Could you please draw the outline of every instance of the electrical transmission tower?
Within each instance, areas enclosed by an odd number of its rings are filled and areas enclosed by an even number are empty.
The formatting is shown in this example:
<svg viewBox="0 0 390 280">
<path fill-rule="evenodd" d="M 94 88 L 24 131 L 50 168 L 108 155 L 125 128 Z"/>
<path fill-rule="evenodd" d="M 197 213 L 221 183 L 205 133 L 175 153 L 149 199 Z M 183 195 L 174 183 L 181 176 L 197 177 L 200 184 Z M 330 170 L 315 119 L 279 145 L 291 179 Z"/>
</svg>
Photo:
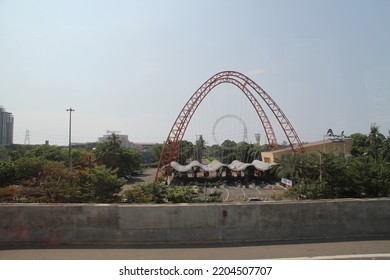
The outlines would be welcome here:
<svg viewBox="0 0 390 280">
<path fill-rule="evenodd" d="M 30 133 L 29 129 L 26 129 L 25 137 L 24 141 L 24 145 L 29 145 L 31 144 L 30 139 Z"/>
</svg>

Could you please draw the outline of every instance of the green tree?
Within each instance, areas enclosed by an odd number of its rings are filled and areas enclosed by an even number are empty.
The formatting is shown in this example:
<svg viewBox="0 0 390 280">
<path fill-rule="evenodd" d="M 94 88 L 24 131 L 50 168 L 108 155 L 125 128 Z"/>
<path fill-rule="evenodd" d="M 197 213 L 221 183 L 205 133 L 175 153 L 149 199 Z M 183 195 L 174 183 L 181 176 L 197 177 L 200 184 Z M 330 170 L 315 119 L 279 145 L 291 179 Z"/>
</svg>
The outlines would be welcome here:
<svg viewBox="0 0 390 280">
<path fill-rule="evenodd" d="M 14 162 L 10 161 L 5 161 L 7 162 L 0 162 L 0 187 L 9 185 L 10 184 L 15 180 L 15 167 Z"/>
<path fill-rule="evenodd" d="M 354 191 L 349 197 L 375 197 L 390 196 L 390 167 L 388 163 L 382 160 L 378 160 L 368 156 L 363 156 L 361 157 L 357 157 L 350 159 L 349 176 L 350 180 L 350 184 Z"/>
<path fill-rule="evenodd" d="M 192 188 L 193 187 L 168 187 L 161 183 L 136 183 L 123 192 L 123 195 L 127 203 L 163 203 L 167 202 L 178 203 L 188 203 L 195 202 L 196 194 Z"/>
<path fill-rule="evenodd" d="M 354 196 L 354 192 L 351 188 L 351 182 L 349 172 L 349 161 L 342 155 L 338 155 L 331 153 L 327 154 L 322 154 L 322 164 L 321 168 L 322 176 L 322 186 L 325 198 L 334 198 L 349 197 Z"/>
<path fill-rule="evenodd" d="M 208 148 L 208 152 L 209 157 L 216 159 L 218 159 L 220 161 L 222 160 L 222 156 L 223 152 L 221 146 L 219 145 L 214 144 Z"/>
<path fill-rule="evenodd" d="M 244 162 L 249 162 L 250 158 L 250 154 L 249 154 L 251 146 L 247 143 L 242 141 L 243 142 L 238 143 L 237 147 L 237 151 L 236 154 L 237 154 L 236 158 L 240 161 L 246 163 Z"/>
<path fill-rule="evenodd" d="M 367 135 L 365 135 L 361 133 L 353 133 L 355 134 L 351 134 L 350 137 L 353 138 L 353 144 L 352 148 L 351 153 L 353 156 L 360 156 L 368 152 L 368 144 Z"/>
<path fill-rule="evenodd" d="M 390 163 L 390 136 L 383 141 L 381 149 L 381 154 L 382 158 L 385 162 Z"/>
<path fill-rule="evenodd" d="M 274 169 L 275 174 L 280 178 L 286 178 L 291 180 L 294 182 L 303 182 L 307 178 L 307 174 L 308 162 L 306 159 L 304 154 L 300 153 L 292 153 L 288 154 L 284 154 L 281 159 L 277 161 L 278 165 Z"/>
<path fill-rule="evenodd" d="M 163 144 L 156 144 L 152 146 L 150 152 L 151 150 L 151 152 L 153 159 L 151 159 L 155 162 L 158 162 L 160 158 L 162 152 L 163 146 Z"/>
<path fill-rule="evenodd" d="M 119 157 L 120 143 L 119 139 L 117 135 L 113 133 L 111 136 L 109 136 L 108 140 L 97 144 L 95 150 L 94 149 L 94 154 L 99 164 L 103 164 L 109 167 L 111 167 L 116 168 L 119 161 Z"/>
<path fill-rule="evenodd" d="M 29 158 L 25 157 L 27 158 L 21 158 L 17 160 L 14 162 L 15 170 L 15 180 L 33 179 L 37 179 L 42 174 L 44 166 L 49 161 L 45 159 L 38 157 L 33 157 Z"/>
<path fill-rule="evenodd" d="M 94 201 L 99 202 L 113 202 L 118 200 L 118 196 L 114 196 L 120 192 L 121 187 L 125 184 L 125 180 L 119 179 L 116 174 L 117 170 L 106 167 L 102 165 L 99 165 L 92 169 L 89 175 L 87 186 L 90 187 L 91 195 L 94 199 Z"/>
<path fill-rule="evenodd" d="M 237 143 L 236 143 L 233 141 L 229 140 L 225 140 L 221 145 L 222 151 L 222 155 L 221 162 L 226 164 L 230 164 L 233 161 L 237 159 Z"/>
<path fill-rule="evenodd" d="M 117 170 L 119 175 L 123 176 L 130 173 L 134 170 L 139 170 L 142 159 L 142 155 L 138 150 L 126 148 L 121 147 L 119 139 L 117 135 L 113 134 L 108 138 L 108 140 L 102 143 L 98 143 L 94 151 L 94 154 L 98 162 L 98 163 Z"/>
<path fill-rule="evenodd" d="M 255 144 L 252 144 L 248 152 L 249 155 L 248 162 L 252 162 L 254 160 L 262 160 L 261 154 L 263 151 L 267 151 L 268 145 L 263 145 L 263 146 Z"/>
<path fill-rule="evenodd" d="M 0 162 L 10 160 L 9 150 L 8 150 L 6 145 L 0 145 Z"/>
<path fill-rule="evenodd" d="M 178 186 L 180 187 L 169 187 L 167 190 L 167 198 L 170 202 L 177 203 L 187 203 L 194 202 L 195 198 L 196 198 L 196 194 L 192 187 Z"/>
<path fill-rule="evenodd" d="M 6 152 L 9 156 L 11 161 L 14 161 L 20 158 L 24 157 L 26 152 L 34 147 L 35 146 L 25 145 L 13 144 L 11 145 L 6 145 L 5 148 Z"/>
<path fill-rule="evenodd" d="M 69 172 L 67 167 L 62 162 L 50 161 L 46 161 L 43 166 L 42 172 L 40 176 L 39 181 L 37 181 L 37 187 L 41 192 L 45 194 L 46 198 L 45 202 L 49 202 L 53 203 L 58 202 L 65 202 L 66 197 L 70 196 L 70 192 L 74 191 L 69 185 Z"/>
<path fill-rule="evenodd" d="M 141 153 L 138 150 L 126 148 L 120 148 L 119 153 L 119 160 L 116 165 L 118 169 L 118 174 L 121 176 L 131 173 L 136 170 L 139 170 L 141 165 L 142 157 Z"/>
<path fill-rule="evenodd" d="M 91 151 L 83 149 L 78 148 L 76 149 L 72 149 L 72 157 L 73 167 L 76 168 L 85 168 L 92 167 L 92 165 L 93 155 Z"/>
<path fill-rule="evenodd" d="M 194 152 L 194 146 L 192 142 L 185 140 L 183 140 L 181 144 L 181 147 L 179 155 L 178 162 L 183 165 L 187 164 L 187 160 L 191 158 Z"/>
<path fill-rule="evenodd" d="M 35 145 L 29 150 L 25 152 L 25 157 L 37 157 L 42 158 L 53 161 L 57 161 L 64 162 L 67 160 L 68 154 L 68 150 L 65 148 L 59 146 L 43 145 Z"/>
<path fill-rule="evenodd" d="M 167 191 L 167 187 L 162 183 L 136 183 L 123 192 L 125 199 L 127 203 L 164 203 L 166 197 Z"/>
<path fill-rule="evenodd" d="M 382 143 L 385 139 L 384 135 L 380 133 L 379 129 L 379 125 L 378 127 L 375 123 L 371 125 L 370 129 L 370 133 L 369 133 L 367 138 L 367 142 L 369 145 L 369 151 L 371 155 L 372 156 L 376 159 L 378 159 L 379 155 L 379 149 Z"/>
<path fill-rule="evenodd" d="M 194 148 L 194 159 L 200 162 L 202 162 L 204 152 L 206 149 L 206 144 L 205 140 L 204 140 L 202 135 L 200 135 L 198 139 L 196 141 Z"/>
</svg>

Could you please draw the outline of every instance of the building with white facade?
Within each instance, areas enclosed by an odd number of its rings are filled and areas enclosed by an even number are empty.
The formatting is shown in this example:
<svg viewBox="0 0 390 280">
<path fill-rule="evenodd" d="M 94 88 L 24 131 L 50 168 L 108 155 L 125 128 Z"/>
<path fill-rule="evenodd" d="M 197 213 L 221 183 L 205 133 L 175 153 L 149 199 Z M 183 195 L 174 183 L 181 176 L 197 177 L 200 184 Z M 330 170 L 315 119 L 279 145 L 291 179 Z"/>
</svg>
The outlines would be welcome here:
<svg viewBox="0 0 390 280">
<path fill-rule="evenodd" d="M 128 138 L 128 135 L 124 135 L 115 133 L 116 136 L 121 144 L 121 147 L 129 148 L 134 147 L 134 143 L 130 142 Z M 104 142 L 109 141 L 109 139 L 112 135 L 114 133 L 108 133 L 110 134 L 106 134 L 101 137 L 98 138 L 98 143 L 100 143 Z"/>
<path fill-rule="evenodd" d="M 6 112 L 4 108 L 0 105 L 0 145 L 6 145 L 13 144 L 14 124 L 14 118 L 12 114 L 13 113 Z"/>
</svg>

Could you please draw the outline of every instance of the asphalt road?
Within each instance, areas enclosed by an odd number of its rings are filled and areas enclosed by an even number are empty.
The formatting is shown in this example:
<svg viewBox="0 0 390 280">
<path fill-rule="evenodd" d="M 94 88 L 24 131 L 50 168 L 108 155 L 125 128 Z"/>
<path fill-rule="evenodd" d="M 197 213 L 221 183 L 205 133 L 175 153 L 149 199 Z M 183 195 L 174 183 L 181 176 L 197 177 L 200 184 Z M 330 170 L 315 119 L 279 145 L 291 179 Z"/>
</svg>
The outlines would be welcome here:
<svg viewBox="0 0 390 280">
<path fill-rule="evenodd" d="M 386 260 L 390 260 L 390 240 L 368 240 L 364 241 L 353 241 L 325 242 L 294 244 L 267 244 L 251 246 L 221 247 L 187 247 L 165 248 L 150 247 L 136 248 L 127 248 L 124 246 L 74 247 L 70 246 L 57 248 L 31 247 L 15 247 L 9 246 L 5 248 L 0 248 L 0 259 L 5 260 L 127 260 L 233 260 L 266 259 L 358 259 L 373 260 L 377 259 Z"/>
</svg>

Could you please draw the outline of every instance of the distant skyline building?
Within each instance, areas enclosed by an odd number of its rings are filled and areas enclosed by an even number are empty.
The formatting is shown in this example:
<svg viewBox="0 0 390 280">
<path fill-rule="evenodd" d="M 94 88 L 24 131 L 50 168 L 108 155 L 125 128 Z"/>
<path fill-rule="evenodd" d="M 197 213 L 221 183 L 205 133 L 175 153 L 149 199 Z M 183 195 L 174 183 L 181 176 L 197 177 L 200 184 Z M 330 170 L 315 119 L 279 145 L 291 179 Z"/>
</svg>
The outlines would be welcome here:
<svg viewBox="0 0 390 280">
<path fill-rule="evenodd" d="M 130 142 L 128 138 L 128 135 L 119 134 L 119 131 L 107 131 L 107 134 L 102 137 L 100 137 L 98 138 L 98 142 L 101 143 L 109 140 L 109 138 L 113 135 L 111 134 L 115 134 L 120 142 L 121 146 L 126 148 L 133 147 L 133 143 Z"/>
<path fill-rule="evenodd" d="M 137 143 L 129 141 L 129 139 L 128 135 L 120 134 L 120 131 L 107 131 L 107 134 L 103 135 L 103 137 L 98 137 L 98 143 L 101 143 L 109 140 L 113 133 L 116 135 L 121 144 L 121 147 L 128 148 L 134 148 L 139 149 L 150 148 L 156 144 L 158 143 L 153 142 L 147 142 Z"/>
<path fill-rule="evenodd" d="M 12 114 L 13 113 L 6 112 L 4 106 L 3 108 L 0 104 L 0 145 L 6 145 L 13 144 L 14 124 L 14 118 Z"/>
</svg>

